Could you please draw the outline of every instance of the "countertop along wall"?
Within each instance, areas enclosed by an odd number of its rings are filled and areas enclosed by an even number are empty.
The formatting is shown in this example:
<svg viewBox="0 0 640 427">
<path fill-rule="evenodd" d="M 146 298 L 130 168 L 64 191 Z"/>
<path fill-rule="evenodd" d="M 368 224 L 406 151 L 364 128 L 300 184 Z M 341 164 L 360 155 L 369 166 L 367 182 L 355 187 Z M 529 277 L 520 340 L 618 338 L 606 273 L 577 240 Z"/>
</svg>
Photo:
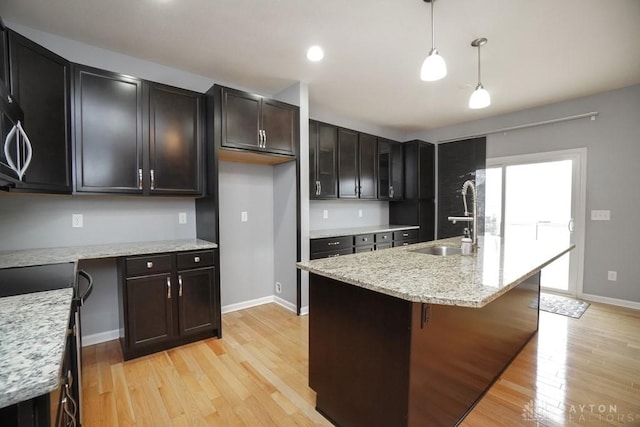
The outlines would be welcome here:
<svg viewBox="0 0 640 427">
<path fill-rule="evenodd" d="M 493 158 L 587 147 L 586 211 L 584 275 L 583 293 L 585 297 L 593 300 L 640 308 L 640 271 L 638 241 L 638 233 L 635 227 L 635 216 L 640 210 L 638 163 L 640 159 L 640 84 L 625 88 L 554 104 L 426 132 L 414 137 L 436 142 L 473 134 L 481 135 L 486 131 L 596 111 L 600 114 L 594 120 L 582 119 L 507 132 L 487 135 L 487 158 Z M 590 221 L 590 210 L 606 209 L 611 211 L 611 221 Z M 612 282 L 607 280 L 608 270 L 618 271 L 618 281 Z"/>
</svg>

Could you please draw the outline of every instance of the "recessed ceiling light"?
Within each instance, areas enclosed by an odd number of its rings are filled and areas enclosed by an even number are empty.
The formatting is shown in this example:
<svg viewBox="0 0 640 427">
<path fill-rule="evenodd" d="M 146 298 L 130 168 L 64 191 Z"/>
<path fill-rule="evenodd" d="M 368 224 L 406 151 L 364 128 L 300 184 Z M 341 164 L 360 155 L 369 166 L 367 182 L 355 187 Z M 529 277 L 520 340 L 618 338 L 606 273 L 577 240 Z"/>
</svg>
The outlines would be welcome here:
<svg viewBox="0 0 640 427">
<path fill-rule="evenodd" d="M 319 46 L 316 46 L 318 45 L 310 47 L 307 51 L 306 56 L 310 61 L 317 62 L 322 60 L 324 56 L 324 54 L 323 49 Z"/>
</svg>

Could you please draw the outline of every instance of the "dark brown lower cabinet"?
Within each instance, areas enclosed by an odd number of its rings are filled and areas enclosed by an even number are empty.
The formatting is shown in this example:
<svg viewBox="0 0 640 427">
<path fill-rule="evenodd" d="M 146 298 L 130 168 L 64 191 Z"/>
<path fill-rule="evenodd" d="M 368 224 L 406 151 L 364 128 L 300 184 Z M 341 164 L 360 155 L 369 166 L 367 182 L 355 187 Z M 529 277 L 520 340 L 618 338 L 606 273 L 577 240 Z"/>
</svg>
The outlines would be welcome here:
<svg viewBox="0 0 640 427">
<path fill-rule="evenodd" d="M 120 307 L 120 340 L 125 360 L 141 356 L 213 336 L 221 337 L 219 296 L 214 277 L 214 256 L 212 250 L 119 258 L 118 263 L 120 281 L 118 292 Z"/>
</svg>

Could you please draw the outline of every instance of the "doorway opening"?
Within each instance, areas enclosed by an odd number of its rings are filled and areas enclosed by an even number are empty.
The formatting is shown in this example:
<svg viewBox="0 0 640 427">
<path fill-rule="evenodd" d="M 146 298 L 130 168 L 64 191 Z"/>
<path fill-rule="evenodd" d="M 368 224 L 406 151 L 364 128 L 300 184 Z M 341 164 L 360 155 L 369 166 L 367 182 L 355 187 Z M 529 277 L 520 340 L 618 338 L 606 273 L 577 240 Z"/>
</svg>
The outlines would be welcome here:
<svg viewBox="0 0 640 427">
<path fill-rule="evenodd" d="M 575 244 L 576 248 L 563 256 L 542 270 L 541 281 L 542 290 L 576 296 L 582 294 L 585 209 L 586 149 L 570 150 L 499 158 L 487 159 L 485 205 L 485 234 L 502 237 L 506 245 L 510 241 L 523 241 Z"/>
</svg>

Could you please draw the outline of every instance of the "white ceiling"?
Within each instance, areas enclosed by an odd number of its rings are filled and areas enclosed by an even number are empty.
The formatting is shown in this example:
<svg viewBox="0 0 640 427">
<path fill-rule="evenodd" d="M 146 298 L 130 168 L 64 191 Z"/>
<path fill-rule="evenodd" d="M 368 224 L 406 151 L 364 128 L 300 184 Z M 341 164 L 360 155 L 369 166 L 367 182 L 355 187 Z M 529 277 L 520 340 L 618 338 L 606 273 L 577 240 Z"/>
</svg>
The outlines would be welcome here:
<svg viewBox="0 0 640 427">
<path fill-rule="evenodd" d="M 4 20 L 166 65 L 269 95 L 280 91 L 301 80 L 309 83 L 311 106 L 334 114 L 404 132 L 414 132 L 482 118 L 640 83 L 640 0 L 438 0 L 435 5 L 436 46 L 447 63 L 449 73 L 442 81 L 426 83 L 419 80 L 419 69 L 431 46 L 430 5 L 422 0 L 29 0 L 1 0 L 0 13 Z M 477 37 L 489 38 L 482 50 L 482 82 L 492 95 L 492 106 L 483 110 L 469 110 L 466 103 L 477 82 L 477 50 L 469 45 Z M 319 43 L 325 50 L 325 61 L 310 64 L 305 58 L 306 47 Z"/>
</svg>

